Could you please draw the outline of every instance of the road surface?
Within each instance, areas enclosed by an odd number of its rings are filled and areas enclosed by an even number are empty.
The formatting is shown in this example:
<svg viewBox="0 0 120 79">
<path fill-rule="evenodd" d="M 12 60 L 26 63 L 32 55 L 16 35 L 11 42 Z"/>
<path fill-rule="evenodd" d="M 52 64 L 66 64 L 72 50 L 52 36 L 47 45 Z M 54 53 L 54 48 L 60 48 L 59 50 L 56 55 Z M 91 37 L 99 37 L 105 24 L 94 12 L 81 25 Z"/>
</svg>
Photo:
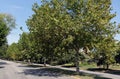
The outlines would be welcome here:
<svg viewBox="0 0 120 79">
<path fill-rule="evenodd" d="M 72 76 L 60 73 L 51 72 L 47 70 L 44 70 L 47 68 L 41 67 L 35 67 L 27 66 L 22 64 L 9 61 L 1 60 L 0 61 L 0 79 L 79 79 Z M 120 79 L 120 75 L 109 74 L 107 73 L 95 72 L 83 70 L 80 70 L 80 72 L 86 73 L 88 74 L 92 74 L 103 77 L 113 79 Z M 50 70 L 52 68 L 62 69 L 63 70 L 75 71 L 75 69 L 69 68 L 65 68 L 58 66 L 50 66 Z M 48 68 L 49 70 L 49 67 Z"/>
<path fill-rule="evenodd" d="M 42 70 L 43 67 L 38 67 L 40 68 L 36 67 L 27 67 L 22 64 L 9 61 L 1 60 L 0 61 L 0 79 L 73 79 L 73 77 L 65 75 L 60 74 L 52 73 Z"/>
</svg>

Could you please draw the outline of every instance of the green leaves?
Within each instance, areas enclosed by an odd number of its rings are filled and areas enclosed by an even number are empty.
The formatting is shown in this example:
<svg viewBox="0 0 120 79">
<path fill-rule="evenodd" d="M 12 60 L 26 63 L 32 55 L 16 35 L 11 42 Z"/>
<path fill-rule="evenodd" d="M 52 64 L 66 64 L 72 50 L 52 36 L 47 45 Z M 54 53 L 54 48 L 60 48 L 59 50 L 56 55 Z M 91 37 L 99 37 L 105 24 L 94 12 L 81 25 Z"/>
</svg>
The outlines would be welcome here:
<svg viewBox="0 0 120 79">
<path fill-rule="evenodd" d="M 20 50 L 19 49 L 18 44 L 14 43 L 13 44 L 9 46 L 7 50 L 6 57 L 8 59 L 15 60 L 19 60 L 21 56 Z"/>
<path fill-rule="evenodd" d="M 29 28 L 30 32 L 33 36 L 36 41 L 33 42 L 37 45 L 34 45 L 39 49 L 35 49 L 37 50 L 46 58 L 54 59 L 56 56 L 60 55 L 60 53 L 68 52 L 69 50 L 76 51 L 77 54 L 79 49 L 86 46 L 90 48 L 91 50 L 94 48 L 98 51 L 102 52 L 102 50 L 106 50 L 105 51 L 104 53 L 108 52 L 112 52 L 115 50 L 113 44 L 114 46 L 114 39 L 112 39 L 113 37 L 116 33 L 116 28 L 115 24 L 111 22 L 111 19 L 116 15 L 110 13 L 111 9 L 111 2 L 110 0 L 106 1 L 102 0 L 78 0 L 51 0 L 49 1 L 45 0 L 40 7 L 37 3 L 33 7 L 34 14 L 28 19 L 27 24 Z M 111 51 L 110 48 L 113 48 Z"/>
<path fill-rule="evenodd" d="M 11 15 L 7 14 L 1 14 L 0 12 L 0 46 L 4 45 L 7 41 L 7 39 L 6 38 L 9 33 L 11 29 L 15 27 L 15 20 Z"/>
</svg>

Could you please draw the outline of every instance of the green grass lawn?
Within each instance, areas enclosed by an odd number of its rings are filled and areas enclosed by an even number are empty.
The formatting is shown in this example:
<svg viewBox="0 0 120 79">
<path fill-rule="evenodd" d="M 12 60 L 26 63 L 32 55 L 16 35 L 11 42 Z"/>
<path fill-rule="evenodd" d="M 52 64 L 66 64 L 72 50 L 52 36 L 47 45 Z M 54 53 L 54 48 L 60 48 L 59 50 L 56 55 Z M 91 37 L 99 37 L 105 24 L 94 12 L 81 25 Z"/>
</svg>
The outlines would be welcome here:
<svg viewBox="0 0 120 79">
<path fill-rule="evenodd" d="M 89 68 L 97 68 L 96 64 L 94 63 L 91 64 L 83 63 L 79 65 L 80 67 L 80 69 L 85 70 L 87 70 Z M 67 63 L 69 64 L 64 64 L 63 67 L 71 68 L 75 68 L 75 65 L 72 63 Z"/>
<path fill-rule="evenodd" d="M 110 68 L 116 70 L 120 70 L 120 65 L 114 65 L 110 66 Z"/>
<path fill-rule="evenodd" d="M 120 75 L 120 65 L 110 65 L 110 68 L 108 70 L 104 69 L 101 67 L 102 68 L 97 67 L 95 63 L 88 64 L 86 63 L 81 63 L 80 65 L 80 69 L 84 70 L 88 70 L 98 72 L 110 73 L 111 74 Z M 71 63 L 67 64 L 64 64 L 63 67 L 71 68 L 75 67 L 74 68 L 76 67 Z"/>
</svg>

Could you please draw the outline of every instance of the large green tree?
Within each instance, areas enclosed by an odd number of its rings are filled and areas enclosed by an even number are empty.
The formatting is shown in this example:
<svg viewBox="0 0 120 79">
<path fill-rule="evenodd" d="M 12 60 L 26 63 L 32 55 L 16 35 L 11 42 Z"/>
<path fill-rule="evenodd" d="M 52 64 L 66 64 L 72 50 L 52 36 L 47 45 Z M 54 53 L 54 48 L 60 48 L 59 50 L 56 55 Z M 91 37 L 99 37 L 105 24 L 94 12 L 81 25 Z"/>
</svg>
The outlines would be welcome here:
<svg viewBox="0 0 120 79">
<path fill-rule="evenodd" d="M 54 57 L 55 56 L 62 55 L 60 54 L 61 52 L 63 53 L 66 51 L 71 50 L 75 51 L 76 65 L 76 71 L 79 72 L 79 50 L 80 48 L 84 48 L 85 49 L 84 52 L 87 53 L 88 53 L 88 49 L 91 49 L 97 45 L 102 40 L 108 38 L 108 36 L 113 36 L 116 32 L 115 26 L 114 23 L 111 22 L 111 19 L 116 15 L 110 13 L 111 9 L 111 0 L 58 0 L 54 0 L 46 1 L 48 0 L 43 0 L 41 5 L 39 6 L 38 4 L 34 4 L 33 9 L 34 13 L 31 18 L 28 19 L 27 24 L 31 33 L 32 33 L 36 40 L 36 43 L 40 52 L 41 52 L 44 57 L 49 58 L 50 56 Z"/>
</svg>

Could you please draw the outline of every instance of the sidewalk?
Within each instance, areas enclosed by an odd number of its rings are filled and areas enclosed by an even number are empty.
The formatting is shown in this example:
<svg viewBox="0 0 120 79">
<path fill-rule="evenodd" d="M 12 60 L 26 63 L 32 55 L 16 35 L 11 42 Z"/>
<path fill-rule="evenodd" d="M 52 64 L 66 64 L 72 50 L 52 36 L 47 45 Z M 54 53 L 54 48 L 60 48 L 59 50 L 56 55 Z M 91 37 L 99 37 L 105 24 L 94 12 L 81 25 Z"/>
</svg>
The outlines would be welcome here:
<svg viewBox="0 0 120 79">
<path fill-rule="evenodd" d="M 120 79 L 120 75 L 109 74 L 109 73 L 96 72 L 84 70 L 80 70 L 80 72 L 90 74 L 97 75 L 97 76 L 109 78 L 114 79 Z M 53 66 L 56 68 L 58 68 L 66 70 L 75 71 L 75 69 L 71 68 L 66 68 L 58 66 Z"/>
</svg>

